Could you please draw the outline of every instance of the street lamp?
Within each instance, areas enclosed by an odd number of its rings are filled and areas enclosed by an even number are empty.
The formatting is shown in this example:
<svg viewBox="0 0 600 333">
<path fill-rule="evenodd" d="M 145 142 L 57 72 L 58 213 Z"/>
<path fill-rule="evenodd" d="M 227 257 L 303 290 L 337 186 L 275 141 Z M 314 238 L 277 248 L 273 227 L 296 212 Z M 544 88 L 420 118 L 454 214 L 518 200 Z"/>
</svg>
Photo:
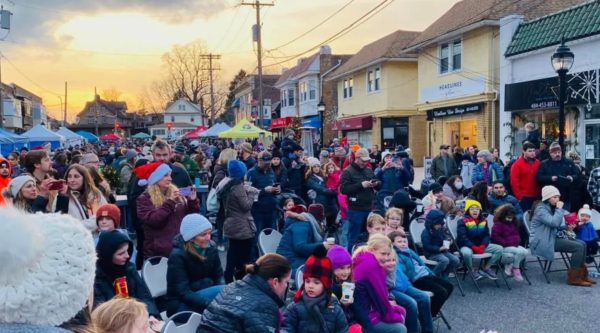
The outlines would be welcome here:
<svg viewBox="0 0 600 333">
<path fill-rule="evenodd" d="M 574 62 L 574 55 L 570 50 L 570 48 L 566 46 L 563 39 L 551 58 L 551 63 L 559 78 L 559 94 L 558 98 L 559 108 L 559 144 L 562 150 L 563 157 L 565 153 L 564 138 L 565 140 L 565 115 L 564 104 L 566 97 L 566 91 L 568 84 L 566 81 L 566 74 L 571 68 Z"/>
<path fill-rule="evenodd" d="M 321 136 L 320 134 L 321 142 L 321 146 L 324 147 L 324 132 L 323 128 L 324 124 L 324 114 L 326 107 L 326 105 L 322 99 L 321 99 L 317 106 L 318 111 L 320 115 L 320 128 Z"/>
</svg>

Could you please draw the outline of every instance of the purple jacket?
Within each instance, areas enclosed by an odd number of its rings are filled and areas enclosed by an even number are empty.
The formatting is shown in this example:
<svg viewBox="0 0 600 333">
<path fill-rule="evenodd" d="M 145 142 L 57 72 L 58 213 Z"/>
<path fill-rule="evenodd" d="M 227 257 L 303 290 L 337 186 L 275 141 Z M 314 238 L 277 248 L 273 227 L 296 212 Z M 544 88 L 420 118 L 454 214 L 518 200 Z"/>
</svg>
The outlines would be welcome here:
<svg viewBox="0 0 600 333">
<path fill-rule="evenodd" d="M 137 198 L 137 213 L 143 228 L 145 237 L 143 258 L 146 259 L 152 256 L 156 256 L 169 257 L 173 247 L 172 243 L 174 238 L 180 231 L 180 226 L 183 219 L 186 215 L 194 213 L 199 213 L 200 203 L 198 199 L 193 200 L 187 199 L 187 207 L 170 199 L 166 200 L 161 206 L 156 208 L 153 204 L 148 193 L 145 192 Z"/>
<path fill-rule="evenodd" d="M 499 245 L 503 247 L 518 247 L 520 242 L 519 227 L 513 224 L 509 224 L 501 222 L 494 216 L 494 222 L 491 233 L 491 243 Z"/>
<path fill-rule="evenodd" d="M 392 306 L 388 299 L 388 293 L 386 283 L 386 273 L 372 253 L 366 251 L 357 255 L 354 264 L 353 273 L 356 286 L 354 298 L 359 304 L 360 308 L 368 310 L 368 316 L 371 322 L 374 326 L 378 324 L 382 321 L 388 323 L 403 323 L 406 313 L 405 309 L 399 306 Z"/>
</svg>

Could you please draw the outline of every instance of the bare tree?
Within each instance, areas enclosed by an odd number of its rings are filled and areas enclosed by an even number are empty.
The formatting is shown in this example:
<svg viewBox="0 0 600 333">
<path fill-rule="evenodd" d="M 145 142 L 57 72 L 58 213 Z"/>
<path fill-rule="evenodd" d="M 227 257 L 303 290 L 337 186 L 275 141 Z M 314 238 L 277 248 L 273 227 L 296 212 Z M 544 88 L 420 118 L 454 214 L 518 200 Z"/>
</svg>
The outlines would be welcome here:
<svg viewBox="0 0 600 333">
<path fill-rule="evenodd" d="M 104 100 L 111 101 L 119 101 L 123 94 L 123 92 L 114 86 L 102 90 L 101 95 L 101 96 Z"/>
</svg>

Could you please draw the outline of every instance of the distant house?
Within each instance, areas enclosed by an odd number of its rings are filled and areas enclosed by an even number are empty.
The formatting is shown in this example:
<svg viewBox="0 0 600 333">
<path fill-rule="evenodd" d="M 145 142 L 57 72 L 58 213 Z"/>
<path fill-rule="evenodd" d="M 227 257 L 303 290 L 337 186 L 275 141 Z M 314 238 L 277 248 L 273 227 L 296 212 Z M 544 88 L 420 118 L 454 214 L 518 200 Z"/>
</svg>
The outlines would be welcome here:
<svg viewBox="0 0 600 333">
<path fill-rule="evenodd" d="M 163 122 L 148 127 L 150 131 L 149 135 L 154 135 L 159 138 L 170 137 L 178 137 L 194 130 L 198 127 L 207 125 L 207 117 L 200 106 L 184 99 L 180 99 L 168 105 L 163 115 Z M 170 132 L 168 127 L 169 123 L 171 127 Z"/>
<path fill-rule="evenodd" d="M 131 136 L 142 132 L 151 135 L 150 131 L 150 127 L 156 125 L 164 123 L 164 113 L 150 113 L 143 111 L 134 112 L 128 113 L 132 118 L 132 125 Z"/>
<path fill-rule="evenodd" d="M 48 122 L 46 110 L 42 98 L 11 82 L 10 86 L 2 83 L 5 94 L 3 102 L 4 104 L 4 128 L 11 130 L 19 134 L 25 132 L 37 124 L 42 124 L 47 127 Z"/>
<path fill-rule="evenodd" d="M 102 99 L 97 94 L 95 100 L 86 102 L 83 110 L 78 113 L 76 123 L 67 127 L 74 132 L 82 130 L 101 136 L 112 133 L 116 134 L 122 137 L 127 137 L 131 135 L 133 115 L 127 113 L 127 104 L 123 101 L 107 101 Z M 114 132 L 118 123 L 119 129 L 117 133 Z M 95 132 L 98 127 L 98 133 Z"/>
</svg>

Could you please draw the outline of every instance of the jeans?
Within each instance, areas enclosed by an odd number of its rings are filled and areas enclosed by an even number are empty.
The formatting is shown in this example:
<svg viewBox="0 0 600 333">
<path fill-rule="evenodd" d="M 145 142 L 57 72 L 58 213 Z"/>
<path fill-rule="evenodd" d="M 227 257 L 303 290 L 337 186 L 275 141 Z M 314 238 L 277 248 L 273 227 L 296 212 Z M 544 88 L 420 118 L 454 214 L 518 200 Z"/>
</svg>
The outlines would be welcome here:
<svg viewBox="0 0 600 333">
<path fill-rule="evenodd" d="M 451 253 L 447 251 L 431 256 L 427 259 L 438 262 L 438 263 L 432 272 L 437 276 L 448 276 L 448 274 L 454 271 L 458 266 L 460 262 L 459 258 Z"/>
<path fill-rule="evenodd" d="M 259 257 L 258 248 L 257 246 L 258 242 L 258 238 L 262 230 L 269 228 L 277 230 L 276 221 L 276 215 L 275 210 L 266 212 L 263 212 L 252 210 L 251 213 L 255 223 L 256 227 L 256 232 L 255 236 L 253 240 L 253 246 L 254 250 L 251 259 L 253 261 Z"/>
<path fill-rule="evenodd" d="M 586 243 L 580 240 L 576 240 L 560 238 L 556 238 L 555 241 L 555 248 L 554 246 L 556 252 L 562 252 L 571 253 L 570 264 L 569 262 L 571 268 L 578 268 L 582 267 L 585 263 L 585 258 L 587 250 Z"/>
<path fill-rule="evenodd" d="M 349 253 L 352 253 L 352 248 L 357 242 L 359 236 L 361 232 L 364 223 L 366 226 L 366 221 L 368 217 L 371 212 L 369 211 L 362 211 L 348 210 L 347 215 L 349 224 L 348 228 L 348 241 L 347 248 Z"/>
<path fill-rule="evenodd" d="M 488 259 L 487 265 L 492 265 L 496 263 L 502 255 L 503 251 L 503 247 L 499 245 L 495 244 L 490 244 L 485 248 L 484 253 L 492 254 L 492 257 Z M 473 264 L 472 255 L 473 257 L 473 252 L 471 248 L 465 247 L 461 247 L 460 252 L 462 253 L 463 257 L 466 267 L 470 269 L 474 269 Z"/>
<path fill-rule="evenodd" d="M 587 255 L 590 256 L 594 256 L 597 254 L 599 246 L 597 242 L 598 241 L 593 240 L 591 241 L 583 241 L 586 243 L 587 251 Z"/>
<path fill-rule="evenodd" d="M 423 291 L 428 291 L 434 294 L 433 295 L 430 300 L 431 308 L 431 316 L 437 316 L 440 310 L 453 291 L 454 287 L 452 283 L 444 279 L 429 275 L 421 278 L 413 282 L 413 287 Z"/>
<path fill-rule="evenodd" d="M 347 248 L 348 242 L 349 225 L 349 221 L 346 219 L 345 219 L 341 221 L 342 225 L 342 230 L 340 240 L 340 245 L 344 247 L 345 248 Z"/>
<path fill-rule="evenodd" d="M 405 308 L 406 312 L 405 326 L 406 326 L 408 333 L 431 332 L 433 332 L 433 321 L 431 313 L 430 297 L 424 292 L 411 286 L 403 293 L 395 290 L 391 291 L 397 304 Z M 421 326 L 421 330 L 419 330 L 419 322 Z"/>
<path fill-rule="evenodd" d="M 399 323 L 386 323 L 382 321 L 378 324 L 374 326 L 374 328 L 375 332 L 380 333 L 407 333 L 407 329 L 406 328 L 403 324 Z"/>
<path fill-rule="evenodd" d="M 253 238 L 242 240 L 230 239 L 230 245 L 227 253 L 226 268 L 224 273 L 224 277 L 227 284 L 233 282 L 234 273 L 236 273 L 236 279 L 241 279 L 245 274 L 244 265 L 251 262 L 251 258 L 253 246 Z"/>
<path fill-rule="evenodd" d="M 528 253 L 528 250 L 523 247 L 519 246 L 520 247 L 505 247 L 503 251 L 505 253 L 509 253 L 514 254 L 513 267 L 519 269 L 522 262 L 526 257 Z"/>
<path fill-rule="evenodd" d="M 197 291 L 196 294 L 203 298 L 208 298 L 210 301 L 206 304 L 210 304 L 216 297 L 225 286 L 226 285 L 217 285 L 219 286 L 214 286 L 204 289 Z M 180 303 L 180 305 L 178 309 L 178 312 L 189 311 L 194 311 L 188 307 L 183 303 Z"/>
</svg>

